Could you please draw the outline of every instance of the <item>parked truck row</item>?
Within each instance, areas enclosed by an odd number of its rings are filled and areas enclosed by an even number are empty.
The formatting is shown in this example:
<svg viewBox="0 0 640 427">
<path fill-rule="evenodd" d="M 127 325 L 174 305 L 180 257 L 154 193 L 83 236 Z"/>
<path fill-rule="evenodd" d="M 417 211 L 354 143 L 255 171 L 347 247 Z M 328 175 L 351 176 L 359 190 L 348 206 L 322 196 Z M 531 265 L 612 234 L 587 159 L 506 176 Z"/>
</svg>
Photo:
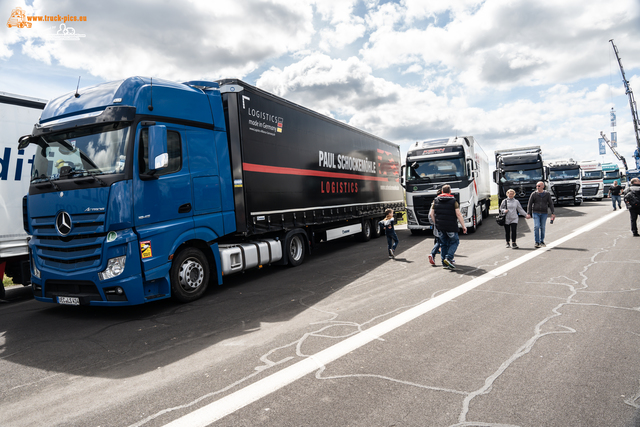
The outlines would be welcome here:
<svg viewBox="0 0 640 427">
<path fill-rule="evenodd" d="M 474 136 L 459 136 L 412 143 L 402 166 L 399 146 L 234 79 L 178 83 L 135 77 L 68 93 L 46 104 L 41 100 L 19 101 L 32 111 L 21 119 L 19 132 L 3 132 L 4 157 L 0 161 L 3 182 L 13 176 L 22 186 L 3 187 L 3 197 L 11 193 L 15 203 L 5 203 L 14 223 L 5 224 L 21 248 L 19 263 L 9 263 L 3 251 L 0 265 L 32 287 L 36 300 L 67 305 L 132 305 L 172 297 L 187 303 L 200 297 L 210 284 L 222 284 L 224 276 L 272 264 L 299 266 L 318 243 L 353 235 L 365 241 L 380 234 L 377 224 L 388 207 L 394 209 L 399 217 L 406 208 L 408 228 L 413 234 L 433 229 L 428 214 L 440 187 L 450 185 L 468 229 L 473 232 L 490 213 L 490 168 L 487 156 Z M 598 166 L 570 160 L 544 164 L 540 146 L 496 150 L 494 178 L 501 203 L 508 189 L 513 189 L 524 207 L 537 182 L 543 180 L 557 202 L 569 201 L 578 206 L 592 192 L 584 180 L 593 178 Z M 16 141 L 28 123 L 35 123 L 30 134 Z M 602 176 L 595 197 L 602 197 Z"/>
</svg>

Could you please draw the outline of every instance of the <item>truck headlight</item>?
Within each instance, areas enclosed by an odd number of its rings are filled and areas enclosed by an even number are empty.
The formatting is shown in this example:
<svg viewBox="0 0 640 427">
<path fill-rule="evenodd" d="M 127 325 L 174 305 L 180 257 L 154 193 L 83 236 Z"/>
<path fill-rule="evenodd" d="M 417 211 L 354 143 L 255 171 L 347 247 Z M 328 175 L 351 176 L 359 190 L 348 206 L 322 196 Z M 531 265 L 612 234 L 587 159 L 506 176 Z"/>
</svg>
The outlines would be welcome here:
<svg viewBox="0 0 640 427">
<path fill-rule="evenodd" d="M 469 207 L 467 206 L 465 207 L 460 208 L 460 211 L 463 217 L 466 217 L 468 212 Z"/>
<path fill-rule="evenodd" d="M 108 260 L 108 264 L 106 269 L 102 272 L 98 273 L 100 280 L 105 280 L 113 278 L 119 275 L 124 271 L 126 259 L 126 256 L 122 256 L 114 258 Z"/>
<path fill-rule="evenodd" d="M 35 277 L 39 279 L 41 278 L 41 274 L 40 270 L 36 267 L 34 262 L 32 261 L 33 268 L 32 275 Z"/>
</svg>

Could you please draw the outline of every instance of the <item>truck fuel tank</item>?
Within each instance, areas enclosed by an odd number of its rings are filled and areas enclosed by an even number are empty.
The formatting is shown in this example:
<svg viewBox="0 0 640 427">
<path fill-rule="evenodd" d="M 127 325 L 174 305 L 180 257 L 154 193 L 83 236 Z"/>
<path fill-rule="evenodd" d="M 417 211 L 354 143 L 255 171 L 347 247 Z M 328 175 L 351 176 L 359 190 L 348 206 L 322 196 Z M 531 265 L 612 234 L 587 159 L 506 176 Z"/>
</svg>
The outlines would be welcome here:
<svg viewBox="0 0 640 427">
<path fill-rule="evenodd" d="M 253 241 L 245 243 L 225 245 L 219 245 L 219 250 L 221 261 L 223 275 L 227 275 L 243 271 L 247 269 L 267 265 L 282 259 L 282 246 L 280 241 L 272 239 L 264 239 L 266 240 Z"/>
</svg>

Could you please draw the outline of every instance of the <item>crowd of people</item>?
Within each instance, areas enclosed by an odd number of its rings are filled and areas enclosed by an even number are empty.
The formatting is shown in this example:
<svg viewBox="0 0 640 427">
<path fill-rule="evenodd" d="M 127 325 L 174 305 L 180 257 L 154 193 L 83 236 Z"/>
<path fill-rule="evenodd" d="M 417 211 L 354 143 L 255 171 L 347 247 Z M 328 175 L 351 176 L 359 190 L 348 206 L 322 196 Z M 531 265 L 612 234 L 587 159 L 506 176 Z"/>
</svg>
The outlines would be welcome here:
<svg viewBox="0 0 640 427">
<path fill-rule="evenodd" d="M 455 270 L 455 254 L 459 244 L 459 223 L 464 234 L 468 233 L 458 204 L 449 185 L 444 185 L 438 192 L 430 208 L 429 217 L 433 225 L 434 245 L 428 257 L 429 262 L 432 266 L 436 266 L 436 256 L 440 253 L 443 269 Z M 507 198 L 503 200 L 499 207 L 499 213 L 504 214 L 505 219 L 504 224 L 506 244 L 507 248 L 518 249 L 517 241 L 517 228 L 520 216 L 534 220 L 534 248 L 545 247 L 545 234 L 547 219 L 553 224 L 555 217 L 555 207 L 550 193 L 546 189 L 543 181 L 536 183 L 536 191 L 531 193 L 526 211 L 515 197 L 515 192 L 512 188 L 506 192 Z M 624 192 L 616 180 L 609 191 L 612 201 L 614 211 L 621 208 L 621 201 L 623 198 L 630 215 L 632 235 L 639 238 L 637 220 L 640 215 L 640 178 L 632 178 L 628 187 Z M 394 226 L 393 210 L 389 209 L 385 212 L 386 218 L 380 222 L 380 227 L 384 227 L 385 233 L 387 237 L 389 257 L 394 259 L 397 245 L 399 241 Z"/>
</svg>

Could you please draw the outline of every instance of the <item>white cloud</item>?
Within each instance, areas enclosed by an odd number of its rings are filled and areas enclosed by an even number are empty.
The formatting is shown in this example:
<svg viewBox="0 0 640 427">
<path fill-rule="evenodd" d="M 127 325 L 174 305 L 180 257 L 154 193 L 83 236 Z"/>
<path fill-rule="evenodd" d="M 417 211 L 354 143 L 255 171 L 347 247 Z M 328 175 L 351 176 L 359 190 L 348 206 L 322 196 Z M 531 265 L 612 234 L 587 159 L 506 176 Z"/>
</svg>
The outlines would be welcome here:
<svg viewBox="0 0 640 427">
<path fill-rule="evenodd" d="M 406 1 L 404 10 L 395 5 L 373 11 L 367 17 L 367 22 L 373 31 L 368 43 L 361 51 L 362 58 L 374 68 L 380 68 L 418 63 L 425 67 L 444 67 L 459 77 L 460 82 L 470 88 L 494 87 L 500 89 L 508 89 L 522 85 L 534 85 L 573 81 L 600 75 L 606 70 L 608 65 L 601 55 L 606 53 L 605 42 L 617 32 L 621 33 L 632 66 L 640 66 L 640 48 L 631 35 L 640 36 L 640 4 L 635 0 L 623 0 L 613 3 L 573 1 L 564 2 L 551 1 L 503 0 L 485 2 L 479 7 L 473 2 L 440 3 L 432 10 L 427 2 Z M 413 28 L 407 25 L 418 16 L 426 17 L 444 13 L 445 9 L 451 12 L 452 20 L 443 28 L 430 23 L 426 28 Z"/>
<path fill-rule="evenodd" d="M 419 139 L 466 134 L 477 136 L 487 151 L 516 145 L 543 145 L 551 156 L 582 158 L 590 152 L 600 130 L 609 131 L 608 112 L 613 105 L 617 108 L 620 151 L 636 148 L 629 109 L 609 39 L 616 39 L 632 87 L 640 95 L 640 44 L 640 1 L 622 0 L 609 4 L 596 0 L 488 0 L 453 0 L 438 2 L 415 0 L 305 0 L 224 0 L 150 4 L 135 0 L 111 2 L 107 5 L 76 0 L 36 0 L 28 7 L 23 1 L 0 0 L 0 10 L 9 10 L 21 4 L 35 14 L 73 13 L 87 16 L 87 21 L 73 26 L 87 37 L 79 42 L 52 41 L 42 37 L 56 29 L 54 25 L 41 25 L 30 30 L 0 29 L 0 83 L 7 91 L 30 94 L 16 87 L 21 85 L 43 93 L 51 87 L 75 88 L 79 73 L 90 83 L 136 75 L 150 76 L 180 81 L 226 77 L 246 78 L 264 89 L 403 145 Z M 42 76 L 38 81 L 22 76 L 21 71 L 28 69 L 27 76 Z M 24 55 L 32 59 L 27 68 L 23 64 Z"/>
<path fill-rule="evenodd" d="M 176 80 L 199 78 L 242 77 L 258 68 L 262 62 L 303 48 L 309 43 L 314 32 L 312 23 L 313 11 L 310 3 L 275 0 L 215 1 L 211 2 L 195 1 L 189 6 L 182 3 L 157 3 L 151 8 L 145 3 L 120 0 L 104 4 L 68 0 L 64 1 L 35 0 L 32 11 L 35 15 L 73 13 L 87 17 L 87 21 L 74 23 L 75 31 L 86 36 L 81 42 L 61 41 L 37 38 L 40 34 L 32 33 L 22 49 L 29 56 L 50 64 L 52 60 L 68 68 L 86 70 L 93 75 L 109 80 L 131 75 L 151 75 Z M 34 27 L 50 31 L 51 26 L 34 23 Z M 5 50 L 14 44 L 4 42 Z"/>
</svg>

